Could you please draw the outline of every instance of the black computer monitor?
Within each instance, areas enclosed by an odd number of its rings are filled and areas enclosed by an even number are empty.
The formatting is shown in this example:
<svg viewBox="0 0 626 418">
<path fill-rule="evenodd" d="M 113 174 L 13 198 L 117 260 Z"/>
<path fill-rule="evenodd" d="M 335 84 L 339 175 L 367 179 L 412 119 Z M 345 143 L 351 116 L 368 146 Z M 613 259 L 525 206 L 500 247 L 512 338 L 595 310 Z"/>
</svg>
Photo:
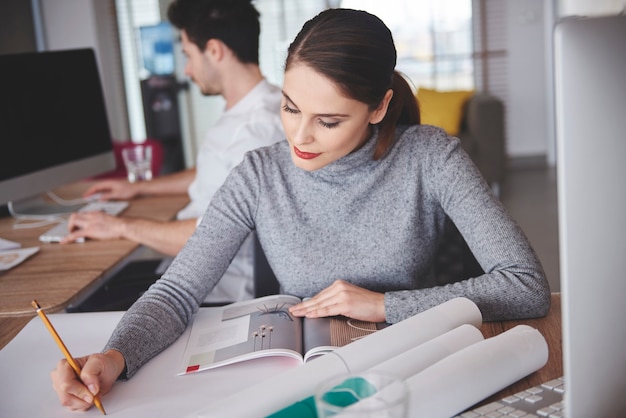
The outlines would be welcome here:
<svg viewBox="0 0 626 418">
<path fill-rule="evenodd" d="M 113 148 L 101 83 L 93 49 L 70 50 L 0 55 L 0 205 L 11 204 L 18 207 L 17 211 L 35 215 L 69 211 L 75 208 L 44 204 L 34 199 L 57 187 L 109 171 L 115 168 Z"/>
</svg>

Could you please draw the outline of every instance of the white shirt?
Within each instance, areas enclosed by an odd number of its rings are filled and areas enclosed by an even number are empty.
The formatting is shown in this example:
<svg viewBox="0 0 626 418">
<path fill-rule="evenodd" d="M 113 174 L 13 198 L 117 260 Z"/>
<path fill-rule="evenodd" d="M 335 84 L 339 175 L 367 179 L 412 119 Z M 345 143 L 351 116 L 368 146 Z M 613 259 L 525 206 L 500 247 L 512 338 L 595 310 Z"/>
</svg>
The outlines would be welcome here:
<svg viewBox="0 0 626 418">
<path fill-rule="evenodd" d="M 196 177 L 189 187 L 188 192 L 191 202 L 177 214 L 177 219 L 201 218 L 214 194 L 221 186 L 233 167 L 241 162 L 245 153 L 253 149 L 269 145 L 284 139 L 284 135 L 280 119 L 280 110 L 281 92 L 279 88 L 264 80 L 260 82 L 242 99 L 232 107 L 224 112 L 215 125 L 208 130 L 197 156 L 196 167 Z M 249 236 L 221 280 L 204 302 L 219 302 L 244 300 L 254 297 L 253 274 L 253 241 Z"/>
</svg>

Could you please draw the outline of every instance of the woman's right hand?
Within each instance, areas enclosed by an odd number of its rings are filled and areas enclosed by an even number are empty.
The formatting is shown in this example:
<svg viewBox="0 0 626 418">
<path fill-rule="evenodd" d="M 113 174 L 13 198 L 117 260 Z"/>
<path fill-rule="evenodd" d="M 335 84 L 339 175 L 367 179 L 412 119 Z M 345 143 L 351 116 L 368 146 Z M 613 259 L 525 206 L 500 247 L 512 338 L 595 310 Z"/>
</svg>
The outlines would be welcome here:
<svg viewBox="0 0 626 418">
<path fill-rule="evenodd" d="M 128 200 L 133 198 L 140 194 L 139 183 L 131 183 L 126 180 L 104 180 L 94 184 L 87 189 L 83 195 L 87 197 L 97 194 L 101 195 L 99 199 L 104 201 L 109 200 Z"/>
<path fill-rule="evenodd" d="M 109 392 L 114 383 L 124 370 L 125 361 L 121 353 L 114 350 L 110 350 L 102 354 L 98 353 L 76 359 L 81 368 L 80 381 L 65 358 L 59 361 L 56 368 L 51 373 L 53 387 L 62 405 L 73 411 L 89 409 L 93 404 L 95 395 L 103 395 Z"/>
</svg>

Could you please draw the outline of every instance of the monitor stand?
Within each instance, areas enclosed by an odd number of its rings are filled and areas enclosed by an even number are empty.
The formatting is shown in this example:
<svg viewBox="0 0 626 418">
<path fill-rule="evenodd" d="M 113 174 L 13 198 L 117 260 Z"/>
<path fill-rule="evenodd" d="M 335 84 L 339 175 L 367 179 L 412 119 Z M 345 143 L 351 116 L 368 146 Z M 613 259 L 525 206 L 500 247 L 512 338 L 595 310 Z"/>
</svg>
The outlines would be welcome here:
<svg viewBox="0 0 626 418">
<path fill-rule="evenodd" d="M 8 209 L 11 215 L 16 218 L 48 218 L 65 216 L 78 210 L 87 203 L 83 201 L 79 203 L 73 202 L 69 202 L 69 204 L 61 204 L 54 201 L 49 197 L 45 195 L 38 195 L 15 201 L 9 202 Z"/>
</svg>

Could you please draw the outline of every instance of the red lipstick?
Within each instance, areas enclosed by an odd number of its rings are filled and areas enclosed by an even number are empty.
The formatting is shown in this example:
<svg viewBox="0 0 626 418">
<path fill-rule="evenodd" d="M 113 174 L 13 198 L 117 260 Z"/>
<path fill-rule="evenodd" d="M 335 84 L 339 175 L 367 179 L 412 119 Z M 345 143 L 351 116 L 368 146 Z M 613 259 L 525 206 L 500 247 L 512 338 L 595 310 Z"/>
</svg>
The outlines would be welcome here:
<svg viewBox="0 0 626 418">
<path fill-rule="evenodd" d="M 298 149 L 298 148 L 294 146 L 294 151 L 296 155 L 300 158 L 308 160 L 313 159 L 322 154 L 320 153 L 312 153 L 304 152 Z"/>
</svg>

